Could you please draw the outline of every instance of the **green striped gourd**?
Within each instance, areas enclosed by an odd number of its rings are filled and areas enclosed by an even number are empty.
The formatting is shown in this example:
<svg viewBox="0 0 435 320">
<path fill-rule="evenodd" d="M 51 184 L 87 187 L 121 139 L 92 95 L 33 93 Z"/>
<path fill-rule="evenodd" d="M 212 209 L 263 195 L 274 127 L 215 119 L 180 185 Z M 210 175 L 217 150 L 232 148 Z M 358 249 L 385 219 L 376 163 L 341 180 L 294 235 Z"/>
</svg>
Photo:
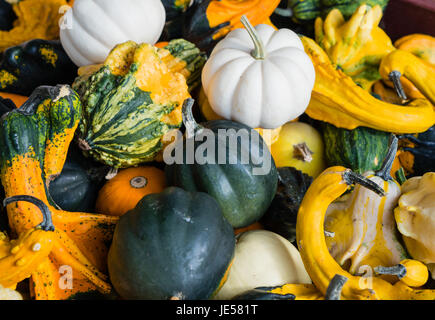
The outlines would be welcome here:
<svg viewBox="0 0 435 320">
<path fill-rule="evenodd" d="M 190 97 L 188 83 L 193 84 L 205 60 L 204 56 L 189 43 L 183 39 L 171 41 L 165 48 L 158 48 L 148 44 L 137 44 L 131 41 L 117 45 L 110 53 L 102 65 L 82 67 L 79 71 L 79 76 L 72 86 L 80 95 L 84 111 L 84 116 L 78 128 L 78 137 L 79 145 L 86 155 L 114 168 L 124 168 L 155 160 L 160 154 L 164 146 L 162 137 L 172 129 L 178 128 L 182 125 L 181 107 L 184 100 Z"/>
</svg>

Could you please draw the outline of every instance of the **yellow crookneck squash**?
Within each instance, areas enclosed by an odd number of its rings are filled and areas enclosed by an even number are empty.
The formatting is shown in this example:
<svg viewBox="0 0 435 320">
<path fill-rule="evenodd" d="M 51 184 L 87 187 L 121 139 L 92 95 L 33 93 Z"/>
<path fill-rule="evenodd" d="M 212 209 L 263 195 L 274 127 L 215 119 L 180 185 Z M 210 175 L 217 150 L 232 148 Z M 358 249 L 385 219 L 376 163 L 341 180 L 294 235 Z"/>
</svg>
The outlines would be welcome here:
<svg viewBox="0 0 435 320">
<path fill-rule="evenodd" d="M 6 31 L 0 31 L 0 52 L 4 51 L 6 48 L 18 45 L 32 39 L 44 39 L 48 40 L 57 39 L 59 36 L 59 20 L 62 15 L 62 7 L 64 6 L 68 7 L 71 2 L 64 0 L 20 0 L 13 4 L 13 10 L 17 18 L 14 22 L 12 30 Z"/>
<path fill-rule="evenodd" d="M 398 281 L 394 285 L 380 277 L 374 276 L 359 276 L 353 275 L 342 268 L 331 255 L 326 244 L 324 222 L 327 209 L 331 203 L 341 196 L 355 184 L 363 185 L 381 196 L 385 195 L 384 191 L 374 182 L 341 166 L 327 168 L 312 184 L 305 195 L 298 213 L 297 230 L 297 244 L 306 269 L 316 288 L 325 296 L 331 282 L 337 275 L 347 279 L 343 285 L 340 298 L 346 300 L 435 300 L 435 290 L 408 287 L 403 281 Z"/>
<path fill-rule="evenodd" d="M 409 52 L 402 50 L 395 50 L 383 58 L 380 65 L 379 70 L 382 79 L 392 81 L 399 96 L 404 100 L 408 99 L 402 85 L 400 80 L 403 76 L 410 81 L 421 93 L 426 98 L 435 106 L 435 67 Z"/>
<path fill-rule="evenodd" d="M 315 40 L 325 51 L 333 63 L 365 89 L 369 90 L 372 84 L 380 78 L 378 70 L 380 62 L 384 56 L 395 49 L 390 38 L 378 25 L 382 17 L 382 10 L 379 5 L 371 7 L 364 4 L 359 7 L 348 21 L 346 21 L 339 9 L 332 9 L 324 20 L 319 17 L 315 20 Z"/>
<path fill-rule="evenodd" d="M 367 179 L 375 183 L 386 192 L 385 196 L 381 197 L 363 186 L 357 184 L 353 191 L 329 206 L 325 216 L 325 228 L 327 232 L 326 243 L 331 254 L 340 265 L 352 274 L 364 274 L 369 266 L 372 269 L 379 266 L 394 266 L 407 257 L 406 251 L 400 243 L 400 235 L 397 231 L 393 213 L 401 193 L 400 186 L 390 175 L 391 168 L 397 152 L 398 140 L 394 135 L 390 148 L 380 170 L 376 172 L 368 172 L 364 174 Z"/>
<path fill-rule="evenodd" d="M 371 93 L 361 88 L 348 76 L 332 64 L 326 52 L 312 39 L 302 35 L 301 39 L 304 45 L 305 50 L 312 60 L 316 71 L 316 80 L 312 93 L 311 100 L 306 112 L 311 118 L 333 124 L 337 127 L 351 130 L 361 126 L 387 132 L 400 133 L 417 133 L 427 131 L 435 122 L 435 114 L 432 104 L 426 99 L 416 99 L 411 101 L 405 106 L 396 105 L 381 101 L 372 96 Z"/>
<path fill-rule="evenodd" d="M 56 206 L 47 192 L 50 182 L 61 173 L 69 146 L 82 115 L 82 108 L 78 95 L 66 85 L 53 87 L 44 86 L 36 89 L 24 105 L 2 117 L 0 133 L 0 159 L 1 179 L 7 198 L 16 199 L 17 196 L 36 198 L 47 206 L 52 216 L 52 220 L 55 230 L 51 232 L 52 247 L 42 260 L 38 268 L 31 269 L 31 297 L 42 300 L 57 300 L 71 298 L 80 293 L 93 293 L 97 291 L 104 294 L 111 292 L 111 286 L 107 280 L 106 267 L 107 242 L 111 240 L 117 217 L 89 213 L 69 212 L 61 210 Z M 41 211 L 32 203 L 20 201 L 6 205 L 10 229 L 19 240 L 30 230 L 41 221 Z"/>
</svg>

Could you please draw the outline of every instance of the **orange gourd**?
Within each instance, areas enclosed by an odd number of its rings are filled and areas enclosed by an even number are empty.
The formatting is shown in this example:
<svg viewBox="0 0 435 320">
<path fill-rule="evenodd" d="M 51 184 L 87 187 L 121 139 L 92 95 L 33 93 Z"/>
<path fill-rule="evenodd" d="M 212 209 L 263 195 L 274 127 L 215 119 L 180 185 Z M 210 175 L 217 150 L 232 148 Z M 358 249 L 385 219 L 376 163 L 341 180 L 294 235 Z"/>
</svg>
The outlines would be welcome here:
<svg viewBox="0 0 435 320">
<path fill-rule="evenodd" d="M 120 171 L 115 177 L 107 181 L 99 193 L 96 205 L 96 211 L 115 216 L 120 216 L 124 214 L 135 207 L 140 200 L 145 196 L 152 193 L 160 193 L 165 187 L 165 176 L 163 171 L 157 168 L 149 166 L 144 166 L 142 167 L 128 168 Z"/>
<path fill-rule="evenodd" d="M 1 92 L 0 93 L 0 97 L 4 99 L 10 99 L 16 106 L 18 109 L 28 98 L 28 97 L 11 93 Z"/>
</svg>

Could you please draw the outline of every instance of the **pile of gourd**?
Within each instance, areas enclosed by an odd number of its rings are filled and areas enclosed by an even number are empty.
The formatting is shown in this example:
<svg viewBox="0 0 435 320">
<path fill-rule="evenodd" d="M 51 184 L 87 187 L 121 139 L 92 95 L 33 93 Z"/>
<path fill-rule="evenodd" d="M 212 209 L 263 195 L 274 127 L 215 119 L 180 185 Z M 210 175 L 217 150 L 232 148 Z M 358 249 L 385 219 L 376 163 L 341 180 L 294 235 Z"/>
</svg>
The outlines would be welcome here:
<svg viewBox="0 0 435 320">
<path fill-rule="evenodd" d="M 435 110 L 435 38 L 416 33 L 393 42 L 379 25 L 387 0 L 358 1 L 198 0 L 191 1 L 153 0 L 0 0 L 0 173 L 4 208 L 0 215 L 0 299 L 163 299 L 182 300 L 205 299 L 272 300 L 315 299 L 435 299 Z M 205 149 L 201 142 L 211 139 L 215 149 Z M 229 148 L 227 141 L 239 142 L 241 148 Z M 224 145 L 224 160 L 218 155 Z M 229 133 L 222 141 L 221 131 Z"/>
</svg>

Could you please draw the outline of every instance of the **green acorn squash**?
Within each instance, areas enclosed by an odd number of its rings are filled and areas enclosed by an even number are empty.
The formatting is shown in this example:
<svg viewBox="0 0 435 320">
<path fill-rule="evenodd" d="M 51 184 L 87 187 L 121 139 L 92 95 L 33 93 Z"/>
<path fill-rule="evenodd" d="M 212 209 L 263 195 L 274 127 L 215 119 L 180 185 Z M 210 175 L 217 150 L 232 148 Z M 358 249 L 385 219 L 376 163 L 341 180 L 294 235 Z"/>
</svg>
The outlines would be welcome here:
<svg viewBox="0 0 435 320">
<path fill-rule="evenodd" d="M 181 107 L 184 100 L 190 96 L 188 82 L 194 83 L 199 76 L 198 71 L 206 59 L 192 45 L 184 40 L 173 40 L 164 48 L 159 48 L 146 44 L 137 44 L 131 41 L 117 45 L 108 56 L 103 65 L 95 65 L 79 68 L 79 77 L 73 82 L 73 87 L 80 95 L 84 110 L 84 116 L 78 128 L 79 144 L 85 154 L 106 165 L 118 168 L 130 167 L 157 159 L 164 146 L 162 139 L 167 132 L 182 126 Z"/>
<path fill-rule="evenodd" d="M 363 174 L 368 171 L 375 171 L 380 169 L 383 161 L 387 153 L 390 133 L 384 132 L 365 127 L 361 127 L 351 130 L 336 127 L 326 122 L 322 124 L 325 151 L 325 155 L 328 166 L 343 166 L 350 169 L 355 172 Z"/>
<path fill-rule="evenodd" d="M 99 189 L 105 181 L 104 177 L 108 170 L 108 167 L 98 166 L 82 156 L 79 149 L 74 148 L 70 148 L 66 161 L 62 170 L 61 174 L 52 181 L 49 186 L 49 193 L 54 202 L 63 210 L 74 212 L 94 212 Z"/>
<path fill-rule="evenodd" d="M 257 131 L 241 123 L 225 120 L 218 120 L 197 124 L 193 118 L 192 111 L 193 99 L 188 99 L 183 106 L 183 121 L 187 129 L 186 139 L 180 139 L 168 152 L 171 158 L 166 162 L 165 173 L 167 180 L 167 185 L 177 186 L 189 191 L 201 191 L 212 195 L 219 203 L 225 216 L 234 228 L 243 228 L 259 220 L 267 210 L 275 195 L 278 179 L 276 166 L 267 146 Z M 201 141 L 205 139 L 208 147 L 204 148 Z M 192 154 L 197 154 L 193 160 Z M 182 154 L 176 153 L 181 150 Z M 193 149 L 189 149 L 192 144 Z M 202 160 L 198 156 L 203 156 Z"/>
<path fill-rule="evenodd" d="M 232 227 L 223 216 L 220 207 L 214 199 L 205 193 L 187 192 L 177 187 L 170 187 L 159 193 L 147 195 L 133 209 L 122 216 L 117 224 L 108 256 L 108 268 L 112 284 L 119 295 L 124 299 L 171 300 L 198 300 L 209 299 L 225 281 L 235 251 L 235 238 Z"/>
<path fill-rule="evenodd" d="M 5 50 L 0 66 L 0 91 L 4 91 L 21 95 L 28 96 L 39 86 L 46 85 L 56 85 L 60 83 L 67 84 L 71 84 L 76 76 L 77 72 L 77 68 L 66 54 L 58 40 L 47 40 L 35 39 L 18 46 L 11 47 Z"/>
<path fill-rule="evenodd" d="M 6 31 L 10 30 L 13 26 L 13 23 L 16 18 L 16 16 L 12 8 L 11 4 L 10 4 L 4 0 L 0 0 L 0 30 Z"/>
<path fill-rule="evenodd" d="M 428 172 L 435 172 L 435 126 L 433 126 L 425 132 L 413 135 L 405 135 L 399 136 L 400 142 L 399 161 L 404 168 L 408 176 L 421 176 Z"/>
</svg>

